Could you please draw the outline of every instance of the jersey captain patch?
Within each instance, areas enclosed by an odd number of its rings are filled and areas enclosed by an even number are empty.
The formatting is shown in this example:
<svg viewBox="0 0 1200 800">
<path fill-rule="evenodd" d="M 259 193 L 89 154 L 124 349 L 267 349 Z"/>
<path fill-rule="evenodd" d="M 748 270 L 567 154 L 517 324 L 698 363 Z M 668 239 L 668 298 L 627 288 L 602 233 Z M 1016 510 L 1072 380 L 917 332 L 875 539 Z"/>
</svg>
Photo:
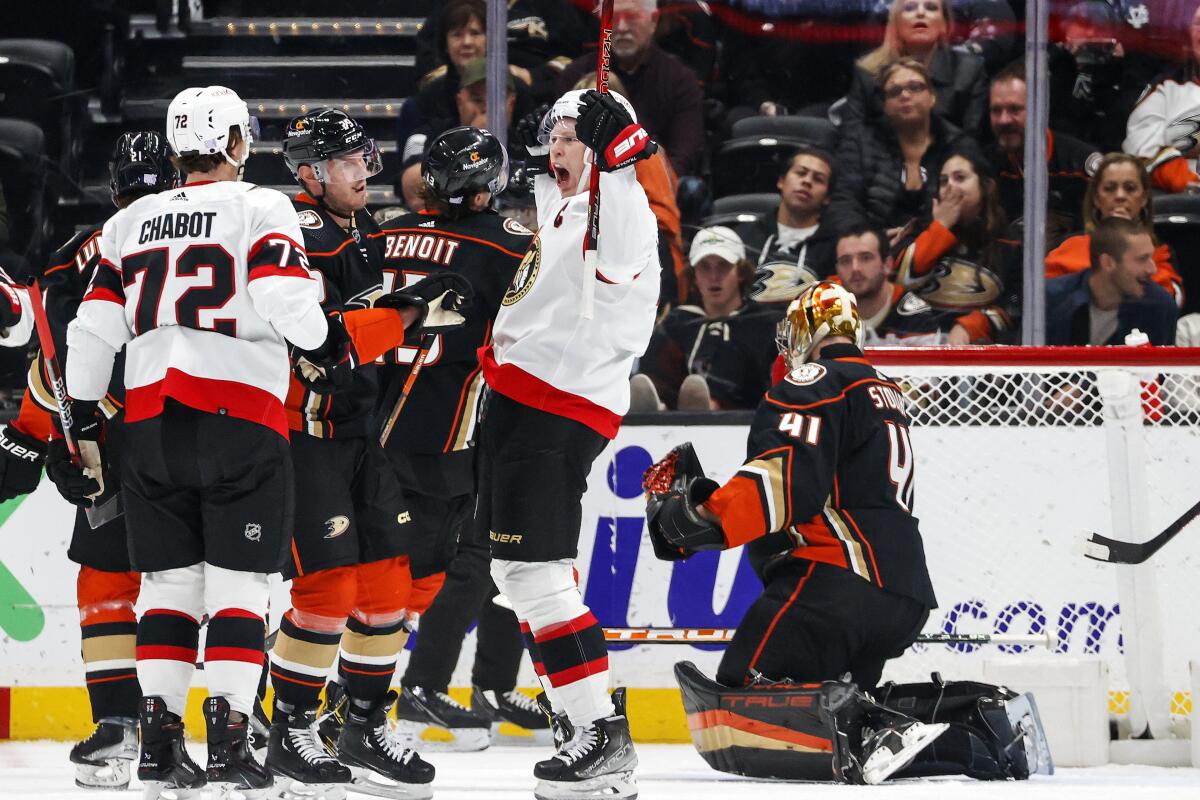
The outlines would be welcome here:
<svg viewBox="0 0 1200 800">
<path fill-rule="evenodd" d="M 315 211 L 306 209 L 297 212 L 297 217 L 300 227 L 308 229 L 319 229 L 324 225 L 320 215 Z"/>
<path fill-rule="evenodd" d="M 537 277 L 540 268 L 541 256 L 541 250 L 540 239 L 535 237 L 516 272 L 511 283 L 502 300 L 502 306 L 509 306 L 518 302 L 528 293 Z"/>
<path fill-rule="evenodd" d="M 816 363 L 805 363 L 793 370 L 786 376 L 786 380 L 796 385 L 805 386 L 813 384 L 817 382 L 824 377 L 827 371 L 824 366 Z"/>
</svg>

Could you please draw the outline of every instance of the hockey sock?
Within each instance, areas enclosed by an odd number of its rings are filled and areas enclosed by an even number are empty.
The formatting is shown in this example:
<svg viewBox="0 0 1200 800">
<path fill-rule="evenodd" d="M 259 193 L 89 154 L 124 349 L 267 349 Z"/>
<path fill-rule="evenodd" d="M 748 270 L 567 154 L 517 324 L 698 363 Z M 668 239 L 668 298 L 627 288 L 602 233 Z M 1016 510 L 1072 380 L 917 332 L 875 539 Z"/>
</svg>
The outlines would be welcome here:
<svg viewBox="0 0 1200 800">
<path fill-rule="evenodd" d="M 536 675 L 552 706 L 557 711 L 562 711 L 561 703 L 557 702 L 556 692 L 547 678 L 539 647 L 526 621 L 520 621 L 520 629 Z"/>
<path fill-rule="evenodd" d="M 238 608 L 225 608 L 216 612 L 209 620 L 205 651 L 205 669 L 210 697 L 226 697 L 232 711 L 247 715 L 251 713 L 256 697 L 256 690 L 264 661 L 263 619 L 252 612 Z"/>
<path fill-rule="evenodd" d="M 160 608 L 151 608 L 144 613 L 138 623 L 136 652 L 138 680 L 144 696 L 157 696 L 162 698 L 169 711 L 182 717 L 185 711 L 187 692 L 194 669 L 198 646 L 199 624 L 197 619 L 184 612 Z"/>
<path fill-rule="evenodd" d="M 100 722 L 104 718 L 136 718 L 141 690 L 137 679 L 136 658 L 137 622 L 133 606 L 139 594 L 141 574 L 105 572 L 84 566 L 80 568 L 77 584 L 77 596 L 80 614 L 81 648 L 93 721 Z"/>
<path fill-rule="evenodd" d="M 321 626 L 322 631 L 298 625 L 294 619 L 306 620 L 304 616 L 290 609 L 283 617 L 270 658 L 270 669 L 276 705 L 289 712 L 296 708 L 310 709 L 318 707 L 320 694 L 325 685 L 326 678 L 336 657 L 342 634 L 343 619 Z"/>
<path fill-rule="evenodd" d="M 338 667 L 339 676 L 349 696 L 360 703 L 373 703 L 387 694 L 394 673 L 397 659 L 408 638 L 408 631 L 403 616 L 393 621 L 369 624 L 351 616 L 347 622 L 346 629 L 341 638 L 341 651 Z"/>
<path fill-rule="evenodd" d="M 589 610 L 582 615 L 567 622 L 549 625 L 532 632 L 545 674 L 543 681 L 553 688 L 553 694 L 548 693 L 555 708 L 562 708 L 575 726 L 582 726 L 612 715 L 614 710 L 608 691 L 608 655 L 602 628 Z"/>
</svg>

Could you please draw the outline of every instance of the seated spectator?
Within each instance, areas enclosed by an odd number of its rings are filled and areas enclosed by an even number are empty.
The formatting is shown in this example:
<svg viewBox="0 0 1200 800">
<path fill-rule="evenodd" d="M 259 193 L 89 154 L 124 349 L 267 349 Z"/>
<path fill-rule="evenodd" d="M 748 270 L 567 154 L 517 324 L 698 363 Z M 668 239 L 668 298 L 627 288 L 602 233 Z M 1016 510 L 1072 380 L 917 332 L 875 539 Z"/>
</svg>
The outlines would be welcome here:
<svg viewBox="0 0 1200 800">
<path fill-rule="evenodd" d="M 1007 223 L 999 201 L 996 182 L 983 162 L 970 152 L 953 152 L 939 170 L 939 196 L 934 200 L 931 218 L 901 251 L 897 261 L 897 282 L 935 308 L 967 313 L 958 321 L 972 343 L 995 343 L 1014 331 L 1013 319 L 1020 313 L 1021 295 L 1022 242 L 1006 238 Z"/>
<path fill-rule="evenodd" d="M 976 55 L 984 59 L 987 75 L 995 75 L 1015 58 L 1021 55 L 1022 39 L 1020 35 L 1021 28 L 1009 0 L 955 0 L 952 4 L 952 17 L 956 22 L 951 31 L 951 41 L 955 49 Z"/>
<path fill-rule="evenodd" d="M 1026 118 L 1026 86 L 1024 61 L 1011 63 L 998 74 L 991 84 L 989 106 L 991 129 L 995 142 L 987 149 L 988 160 L 998 183 L 1000 202 L 1009 221 L 1017 224 L 1024 218 L 1024 157 Z M 1073 137 L 1054 130 L 1047 130 L 1048 189 L 1046 235 L 1047 248 L 1053 247 L 1068 233 L 1081 229 L 1083 225 L 1080 211 L 1090 178 L 1103 155 L 1093 146 Z"/>
<path fill-rule="evenodd" d="M 857 61 L 845 105 L 840 110 L 842 126 L 852 126 L 878 119 L 883 112 L 881 91 L 884 87 L 884 74 L 889 65 L 902 58 L 912 58 L 927 69 L 926 81 L 936 96 L 935 112 L 966 133 L 978 139 L 984 134 L 987 97 L 986 71 L 983 59 L 976 55 L 951 49 L 950 38 L 953 22 L 949 6 L 944 0 L 892 0 L 883 44 Z"/>
<path fill-rule="evenodd" d="M 751 258 L 759 265 L 775 261 L 793 262 L 798 270 L 807 273 L 805 281 L 828 277 L 833 271 L 835 237 L 830 225 L 824 219 L 834 181 L 833 157 L 829 154 L 816 148 L 803 147 L 796 151 L 786 163 L 777 183 L 781 202 L 775 213 L 754 221 L 740 224 L 736 230 L 751 253 Z"/>
<path fill-rule="evenodd" d="M 1100 221 L 1113 217 L 1121 217 L 1138 222 L 1144 229 L 1152 231 L 1153 217 L 1150 180 L 1144 168 L 1135 157 L 1122 153 L 1110 153 L 1101 160 L 1085 194 L 1083 205 L 1084 232 L 1068 238 L 1046 256 L 1046 278 L 1053 278 L 1072 273 L 1082 272 L 1092 266 L 1093 259 L 1090 254 L 1090 235 Z M 1156 269 L 1153 278 L 1155 282 L 1173 296 L 1180 306 L 1183 302 L 1183 285 L 1169 247 L 1165 243 L 1154 250 Z"/>
<path fill-rule="evenodd" d="M 625 94 L 637 113 L 639 122 L 666 151 L 677 176 L 698 175 L 704 140 L 703 113 L 703 93 L 697 76 L 677 58 L 661 49 L 653 40 L 657 18 L 656 0 L 615 0 L 611 43 L 612 73 L 618 76 L 627 90 Z M 596 58 L 595 54 L 587 54 L 576 59 L 565 68 L 559 82 L 561 91 L 568 91 L 583 77 L 596 75 Z"/>
<path fill-rule="evenodd" d="M 1149 231 L 1139 222 L 1111 215 L 1095 224 L 1089 243 L 1089 269 L 1049 280 L 1046 284 L 1046 344 L 1051 345 L 1120 345 L 1135 327 L 1146 333 L 1152 345 L 1175 345 L 1177 308 L 1170 294 L 1152 281 L 1155 270 L 1155 244 Z"/>
<path fill-rule="evenodd" d="M 700 298 L 700 306 L 682 305 L 669 312 L 657 326 L 630 387 L 634 399 L 630 410 L 653 410 L 666 407 L 684 410 L 754 409 L 769 386 L 770 369 L 777 352 L 774 334 L 783 309 L 765 307 L 744 298 L 754 275 L 743 244 L 734 231 L 721 225 L 702 229 L 693 240 L 689 255 L 690 270 Z"/>
<path fill-rule="evenodd" d="M 899 241 L 914 221 L 930 213 L 932 199 L 937 190 L 937 169 L 951 151 L 970 146 L 972 141 L 951 124 L 932 113 L 936 99 L 926 67 L 915 59 L 903 58 L 887 67 L 879 74 L 884 96 L 883 117 L 843 131 L 842 141 L 837 155 L 838 177 L 828 215 L 837 230 L 864 223 L 888 229 L 889 247 Z"/>
<path fill-rule="evenodd" d="M 1190 19 L 1188 56 L 1185 64 L 1160 77 L 1147 91 L 1129 116 L 1123 148 L 1125 152 L 1139 157 L 1149 162 L 1147 167 L 1155 187 L 1166 192 L 1200 191 L 1200 61 L 1200 5 Z"/>
</svg>

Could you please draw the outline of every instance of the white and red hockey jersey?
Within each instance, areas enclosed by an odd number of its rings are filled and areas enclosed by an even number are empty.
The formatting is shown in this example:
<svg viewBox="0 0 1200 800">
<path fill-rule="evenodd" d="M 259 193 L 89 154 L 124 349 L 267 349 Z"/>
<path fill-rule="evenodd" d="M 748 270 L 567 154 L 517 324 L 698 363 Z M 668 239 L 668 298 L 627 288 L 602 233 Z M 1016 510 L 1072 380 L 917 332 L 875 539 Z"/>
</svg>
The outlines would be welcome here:
<svg viewBox="0 0 1200 800">
<path fill-rule="evenodd" d="M 34 326 L 34 318 L 27 288 L 15 282 L 4 270 L 0 268 L 0 302 L 9 304 L 13 312 L 19 315 L 18 321 L 9 328 L 0 329 L 0 346 L 9 347 L 21 347 L 29 342 Z"/>
<path fill-rule="evenodd" d="M 68 328 L 67 390 L 72 397 L 85 400 L 101 399 L 108 386 L 114 355 L 125 345 L 126 422 L 134 422 L 159 415 L 167 397 L 202 411 L 233 416 L 266 425 L 286 437 L 288 428 L 284 411 L 290 368 L 285 340 L 307 350 L 320 346 L 327 334 L 327 322 L 319 304 L 320 284 L 309 271 L 296 214 L 288 198 L 276 191 L 241 182 L 201 182 L 139 199 L 106 222 L 100 241 L 100 261 L 76 317 Z"/>
<path fill-rule="evenodd" d="M 1200 153 L 1200 82 L 1186 79 L 1182 74 L 1162 80 L 1148 88 L 1129 116 L 1123 150 L 1127 153 L 1146 159 L 1156 187 L 1171 192 L 1182 192 L 1189 183 L 1199 180 L 1200 165 L 1197 157 Z"/>
<path fill-rule="evenodd" d="M 593 319 L 581 317 L 584 274 L 583 241 L 588 209 L 587 189 L 570 198 L 562 198 L 550 176 L 538 175 L 534 185 L 540 228 L 504 298 L 493 331 L 493 345 L 481 351 L 481 362 L 488 387 L 522 404 L 577 421 L 612 439 L 629 407 L 629 381 L 633 360 L 645 352 L 655 323 L 660 280 L 656 220 L 632 167 L 600 175 L 600 228 Z M 587 186 L 586 169 L 579 186 Z"/>
</svg>

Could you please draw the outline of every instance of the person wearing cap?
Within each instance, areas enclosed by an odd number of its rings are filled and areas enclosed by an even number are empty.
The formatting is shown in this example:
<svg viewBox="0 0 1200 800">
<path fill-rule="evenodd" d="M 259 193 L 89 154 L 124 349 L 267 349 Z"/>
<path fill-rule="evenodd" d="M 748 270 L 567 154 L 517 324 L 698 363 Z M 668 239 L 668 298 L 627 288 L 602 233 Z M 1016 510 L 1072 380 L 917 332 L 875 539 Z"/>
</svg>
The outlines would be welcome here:
<svg viewBox="0 0 1200 800">
<path fill-rule="evenodd" d="M 782 310 L 745 299 L 754 277 L 754 267 L 747 258 L 746 247 L 736 232 L 722 225 L 702 229 L 694 238 L 689 254 L 688 277 L 699 295 L 699 305 L 686 304 L 671 310 L 657 326 L 637 374 L 630 380 L 636 411 L 654 411 L 664 406 L 681 410 L 754 409 L 769 386 L 770 368 L 775 356 L 774 332 Z"/>
</svg>

